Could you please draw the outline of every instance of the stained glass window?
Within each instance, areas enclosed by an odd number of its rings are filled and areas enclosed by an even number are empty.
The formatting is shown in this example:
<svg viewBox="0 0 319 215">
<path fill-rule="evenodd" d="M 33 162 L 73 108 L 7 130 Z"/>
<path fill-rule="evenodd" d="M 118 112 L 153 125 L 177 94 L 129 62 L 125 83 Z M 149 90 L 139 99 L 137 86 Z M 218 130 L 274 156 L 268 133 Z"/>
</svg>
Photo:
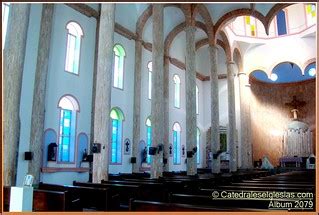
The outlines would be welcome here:
<svg viewBox="0 0 319 215">
<path fill-rule="evenodd" d="M 152 143 L 151 136 L 152 130 L 151 125 L 151 121 L 149 116 L 146 121 L 147 133 L 147 163 L 149 163 L 150 165 L 151 161 L 151 156 L 149 154 L 149 147 L 151 147 Z"/>
<path fill-rule="evenodd" d="M 113 49 L 114 53 L 114 58 L 113 77 L 113 86 L 117 88 L 123 89 L 124 77 L 124 63 L 125 51 L 123 47 L 121 45 L 117 44 L 118 45 L 115 45 Z"/>
<path fill-rule="evenodd" d="M 70 21 L 66 27 L 68 31 L 67 36 L 67 47 L 66 54 L 65 67 L 65 71 L 67 71 L 71 73 L 78 74 L 79 70 L 80 51 L 81 37 L 83 36 L 83 32 L 79 24 Z"/>
<path fill-rule="evenodd" d="M 117 108 L 113 108 L 111 111 L 110 115 L 111 121 L 111 146 L 111 163 L 121 163 L 122 152 L 121 151 L 122 130 L 123 113 Z"/>
<path fill-rule="evenodd" d="M 180 138 L 181 132 L 181 128 L 179 124 L 180 123 L 174 123 L 173 128 L 173 164 L 180 164 L 181 162 L 181 136 Z"/>
<path fill-rule="evenodd" d="M 178 108 L 180 108 L 180 79 L 178 75 L 174 75 L 173 77 L 174 85 L 174 106 Z"/>
</svg>

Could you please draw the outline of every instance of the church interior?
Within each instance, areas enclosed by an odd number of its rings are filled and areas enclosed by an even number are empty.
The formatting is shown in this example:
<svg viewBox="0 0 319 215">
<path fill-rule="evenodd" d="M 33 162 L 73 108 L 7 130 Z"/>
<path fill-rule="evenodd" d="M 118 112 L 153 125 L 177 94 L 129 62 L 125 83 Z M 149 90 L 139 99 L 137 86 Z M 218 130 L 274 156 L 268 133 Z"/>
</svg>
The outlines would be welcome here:
<svg viewBox="0 0 319 215">
<path fill-rule="evenodd" d="M 108 3 L 16 3 L 2 2 L 3 102 L 2 211 L 31 211 L 35 212 L 70 211 L 233 211 L 315 211 L 316 169 L 316 69 L 317 3 Z M 303 194 L 297 207 L 293 193 Z"/>
</svg>

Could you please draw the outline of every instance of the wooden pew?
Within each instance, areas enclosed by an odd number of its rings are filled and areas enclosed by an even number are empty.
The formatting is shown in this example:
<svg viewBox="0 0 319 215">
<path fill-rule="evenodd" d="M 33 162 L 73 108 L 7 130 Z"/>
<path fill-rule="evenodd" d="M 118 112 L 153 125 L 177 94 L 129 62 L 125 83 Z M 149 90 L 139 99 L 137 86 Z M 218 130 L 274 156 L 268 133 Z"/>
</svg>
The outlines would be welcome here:
<svg viewBox="0 0 319 215">
<path fill-rule="evenodd" d="M 119 202 L 120 204 L 117 210 L 128 210 L 129 200 L 131 198 L 139 198 L 140 196 L 140 187 L 139 185 L 125 184 L 118 184 L 98 183 L 94 183 L 78 182 L 74 181 L 73 184 L 74 186 L 78 186 L 91 188 L 95 189 L 108 189 L 111 194 L 114 195 L 118 195 L 119 197 Z"/>
<path fill-rule="evenodd" d="M 218 186 L 217 188 L 220 190 L 239 190 L 260 191 L 278 191 L 297 192 L 312 192 L 313 190 L 313 188 L 307 187 L 301 188 L 291 187 L 273 186 L 266 187 L 252 186 L 242 186 L 229 185 L 225 186 Z M 216 189 L 200 189 L 203 190 L 208 190 L 213 191 Z"/>
<path fill-rule="evenodd" d="M 69 191 L 71 197 L 66 205 L 70 204 L 71 206 L 67 209 L 72 211 L 85 210 L 110 211 L 114 210 L 118 210 L 119 206 L 118 203 L 118 196 L 114 195 L 106 188 L 101 188 L 85 187 L 77 186 L 59 185 L 39 183 L 39 189 L 59 191 Z M 74 202 L 75 204 L 77 206 L 74 206 Z"/>
<path fill-rule="evenodd" d="M 170 203 L 189 204 L 205 206 L 210 206 L 218 208 L 226 208 L 230 206 L 234 208 L 247 210 L 248 209 L 261 209 L 265 210 L 268 209 L 269 204 L 270 200 L 266 199 L 267 200 L 255 200 L 247 199 L 243 200 L 235 199 L 213 199 L 211 195 L 202 195 L 182 194 L 171 194 L 170 197 Z"/>
<path fill-rule="evenodd" d="M 57 191 L 39 190 L 35 189 L 33 195 L 33 211 L 36 212 L 44 212 L 65 211 L 66 209 L 66 193 L 69 191 L 65 191 L 63 192 Z"/>
<path fill-rule="evenodd" d="M 274 187 L 272 186 L 284 187 L 291 188 L 289 187 L 300 188 L 311 188 L 315 186 L 314 184 L 307 184 L 289 183 L 273 183 L 255 182 L 242 182 L 240 183 L 233 183 L 230 185 L 237 186 L 241 186 L 252 187 L 256 186 L 261 187 Z"/>
<path fill-rule="evenodd" d="M 45 211 L 46 212 L 51 211 L 49 212 L 58 211 L 65 211 L 66 209 L 66 201 L 67 191 L 62 192 L 60 191 L 53 191 L 34 189 L 33 194 L 33 211 L 43 212 Z M 3 210 L 5 211 L 9 211 L 10 201 L 10 191 L 11 191 L 10 187 L 5 186 L 4 189 L 4 206 Z"/>
<path fill-rule="evenodd" d="M 186 211 L 190 212 L 199 211 L 203 212 L 206 211 L 266 211 L 264 210 L 260 210 L 248 209 L 229 207 L 221 208 L 223 207 L 202 206 L 198 205 L 186 204 L 171 203 L 159 202 L 150 201 L 136 200 L 132 199 L 130 203 L 130 211 L 156 211 L 154 212 L 163 211 L 177 211 L 175 212 Z"/>
</svg>

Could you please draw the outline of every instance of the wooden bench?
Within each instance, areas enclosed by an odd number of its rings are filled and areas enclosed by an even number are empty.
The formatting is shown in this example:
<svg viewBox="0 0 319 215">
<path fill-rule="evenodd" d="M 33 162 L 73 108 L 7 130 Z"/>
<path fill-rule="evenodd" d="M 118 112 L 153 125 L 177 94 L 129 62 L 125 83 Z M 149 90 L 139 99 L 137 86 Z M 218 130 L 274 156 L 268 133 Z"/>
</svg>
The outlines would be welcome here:
<svg viewBox="0 0 319 215">
<path fill-rule="evenodd" d="M 205 206 L 189 204 L 168 203 L 162 202 L 147 201 L 139 200 L 131 200 L 130 205 L 130 211 L 156 211 L 154 212 L 163 211 L 167 211 L 165 212 L 172 211 L 180 212 L 182 211 L 186 211 L 190 212 L 199 211 L 203 212 L 208 211 L 264 211 L 266 210 L 248 209 L 229 207 L 224 207 L 226 208 L 219 207 Z"/>
<path fill-rule="evenodd" d="M 91 210 L 104 211 L 111 211 L 118 210 L 119 206 L 119 195 L 114 195 L 106 188 L 98 188 L 78 186 L 60 185 L 49 184 L 39 183 L 39 189 L 58 191 L 69 191 L 71 198 L 70 197 L 66 205 L 70 205 L 68 210 L 75 211 L 82 211 L 87 209 Z"/>
<path fill-rule="evenodd" d="M 66 202 L 67 191 L 62 192 L 60 191 L 53 191 L 34 189 L 33 194 L 33 211 L 38 212 L 42 212 L 65 211 L 66 209 Z M 4 189 L 4 205 L 3 210 L 5 211 L 9 211 L 10 203 L 10 194 L 11 190 L 10 187 L 5 186 Z"/>
<path fill-rule="evenodd" d="M 36 212 L 48 212 L 61 211 L 65 211 L 66 209 L 66 194 L 68 191 L 61 192 L 59 191 L 55 191 L 41 190 L 35 189 L 33 195 L 33 211 Z"/>
<path fill-rule="evenodd" d="M 140 196 L 140 187 L 139 185 L 125 184 L 116 184 L 110 183 L 112 184 L 104 183 L 94 183 L 78 182 L 74 181 L 73 184 L 75 186 L 87 187 L 95 189 L 95 188 L 100 189 L 108 189 L 111 194 L 114 195 L 118 195 L 119 197 L 119 207 L 116 209 L 119 211 L 128 210 L 129 202 L 130 198 L 139 198 Z"/>
<path fill-rule="evenodd" d="M 241 199 L 221 199 L 223 198 L 216 199 L 212 198 L 212 195 L 203 195 L 181 194 L 174 194 L 174 193 L 170 195 L 170 203 L 189 204 L 199 205 L 204 206 L 209 206 L 219 208 L 226 208 L 230 206 L 235 208 L 247 210 L 248 209 L 264 209 L 264 210 L 268 209 L 269 203 L 271 201 L 267 199 L 263 200 Z"/>
</svg>

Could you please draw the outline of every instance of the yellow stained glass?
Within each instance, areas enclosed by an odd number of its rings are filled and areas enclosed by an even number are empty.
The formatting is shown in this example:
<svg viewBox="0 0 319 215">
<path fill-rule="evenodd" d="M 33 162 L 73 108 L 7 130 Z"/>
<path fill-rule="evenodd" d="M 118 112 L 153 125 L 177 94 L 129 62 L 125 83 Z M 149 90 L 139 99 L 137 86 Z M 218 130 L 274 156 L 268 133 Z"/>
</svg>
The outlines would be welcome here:
<svg viewBox="0 0 319 215">
<path fill-rule="evenodd" d="M 246 24 L 248 24 L 249 26 L 250 22 L 250 16 L 246 16 L 245 18 L 246 22 Z"/>
<path fill-rule="evenodd" d="M 255 25 L 251 25 L 251 31 L 255 31 Z"/>
<path fill-rule="evenodd" d="M 306 6 L 306 10 L 309 15 L 312 11 L 312 8 L 310 4 L 309 4 Z"/>
<path fill-rule="evenodd" d="M 315 17 L 316 15 L 316 11 L 312 11 L 311 13 L 312 17 Z"/>
</svg>

